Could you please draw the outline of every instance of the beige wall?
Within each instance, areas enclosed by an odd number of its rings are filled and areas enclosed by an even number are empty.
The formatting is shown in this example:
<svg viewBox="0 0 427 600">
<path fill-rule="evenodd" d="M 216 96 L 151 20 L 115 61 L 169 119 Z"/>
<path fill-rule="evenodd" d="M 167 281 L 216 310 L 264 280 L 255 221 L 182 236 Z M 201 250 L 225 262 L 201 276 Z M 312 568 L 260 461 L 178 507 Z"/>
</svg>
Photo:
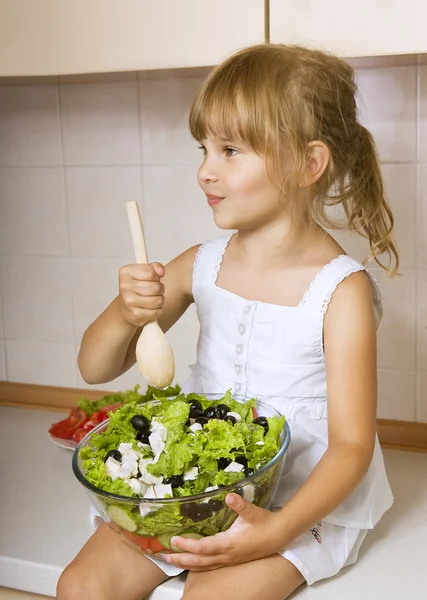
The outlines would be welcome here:
<svg viewBox="0 0 427 600">
<path fill-rule="evenodd" d="M 125 206 L 127 200 L 138 200 L 142 208 L 151 260 L 167 261 L 189 246 L 221 233 L 211 222 L 210 212 L 194 179 L 200 154 L 187 131 L 187 115 L 191 100 L 202 78 L 171 72 L 147 79 L 135 74 L 51 81 L 42 85 L 0 85 L 0 379 L 66 386 L 84 386 L 76 367 L 76 356 L 83 331 L 116 294 L 118 267 L 133 260 Z M 380 331 L 379 356 L 380 392 L 380 417 L 427 422 L 427 253 L 426 232 L 427 208 L 427 66 L 397 66 L 358 70 L 363 120 L 376 136 L 389 194 L 396 218 L 396 233 L 402 255 L 402 277 L 382 282 L 386 314 Z M 197 322 L 192 308 L 169 334 L 177 357 L 177 381 L 183 382 L 195 357 Z M 358 260 L 364 258 L 364 241 L 346 235 L 343 244 Z M 124 389 L 141 381 L 134 369 L 109 385 L 109 389 Z"/>
</svg>

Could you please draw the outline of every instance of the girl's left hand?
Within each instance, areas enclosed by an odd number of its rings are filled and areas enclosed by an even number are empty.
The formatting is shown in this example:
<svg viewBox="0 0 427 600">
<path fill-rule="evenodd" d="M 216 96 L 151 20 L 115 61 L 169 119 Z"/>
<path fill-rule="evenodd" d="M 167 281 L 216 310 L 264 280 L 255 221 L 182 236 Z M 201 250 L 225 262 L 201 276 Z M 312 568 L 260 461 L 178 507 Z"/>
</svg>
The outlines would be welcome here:
<svg viewBox="0 0 427 600">
<path fill-rule="evenodd" d="M 227 505 L 238 513 L 238 517 L 229 530 L 197 540 L 176 536 L 172 538 L 171 542 L 185 552 L 168 555 L 166 559 L 168 563 L 180 568 L 195 571 L 206 571 L 239 564 L 269 556 L 284 547 L 282 526 L 278 519 L 279 513 L 274 513 L 258 507 L 236 494 L 227 494 L 226 501 Z"/>
</svg>

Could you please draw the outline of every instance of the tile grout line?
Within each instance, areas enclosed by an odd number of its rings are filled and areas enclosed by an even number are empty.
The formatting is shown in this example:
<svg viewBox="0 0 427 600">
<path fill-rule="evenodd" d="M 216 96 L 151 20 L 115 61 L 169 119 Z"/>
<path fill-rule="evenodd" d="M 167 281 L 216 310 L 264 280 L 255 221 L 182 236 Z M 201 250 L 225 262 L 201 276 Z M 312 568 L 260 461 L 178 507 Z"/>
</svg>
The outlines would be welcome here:
<svg viewBox="0 0 427 600">
<path fill-rule="evenodd" d="M 417 103 L 416 126 L 417 161 L 416 174 L 416 196 L 415 200 L 416 204 L 415 217 L 415 263 L 416 267 L 415 280 L 415 316 L 414 322 L 415 329 L 414 342 L 415 370 L 415 421 L 418 422 L 419 415 L 418 398 L 418 340 L 419 334 L 418 311 L 419 275 L 419 220 L 418 216 L 420 211 L 420 168 L 421 156 L 420 152 L 421 146 L 420 132 L 421 122 L 421 55 L 417 56 L 417 86 L 416 93 Z"/>
<path fill-rule="evenodd" d="M 68 241 L 68 250 L 69 266 L 71 266 L 71 305 L 72 313 L 73 335 L 73 342 L 75 345 L 76 335 L 76 315 L 75 306 L 74 287 L 72 283 L 73 275 L 73 269 L 70 221 L 69 214 L 69 199 L 67 181 L 66 170 L 64 134 L 62 114 L 62 108 L 60 90 L 60 83 L 58 78 L 57 85 L 58 120 L 62 154 L 62 168 L 63 178 L 64 194 L 65 208 L 66 226 Z M 77 385 L 78 380 L 77 365 L 77 361 L 75 361 L 74 368 L 75 384 Z"/>
<path fill-rule="evenodd" d="M 1 276 L 2 270 L 3 265 L 1 260 L 0 265 L 0 300 L 1 298 L 0 307 L 0 318 L 2 326 L 4 346 L 4 354 L 5 376 L 7 382 L 9 379 L 9 373 L 7 355 L 7 342 L 5 325 L 4 310 L 4 296 L 2 280 Z"/>
<path fill-rule="evenodd" d="M 137 96 L 138 118 L 138 137 L 140 157 L 140 173 L 141 193 L 141 197 L 138 203 L 140 206 L 142 217 L 145 221 L 145 216 L 146 212 L 145 207 L 144 180 L 144 147 L 142 137 L 142 132 L 143 124 L 142 113 L 141 90 L 141 83 L 138 77 L 137 79 Z"/>
</svg>

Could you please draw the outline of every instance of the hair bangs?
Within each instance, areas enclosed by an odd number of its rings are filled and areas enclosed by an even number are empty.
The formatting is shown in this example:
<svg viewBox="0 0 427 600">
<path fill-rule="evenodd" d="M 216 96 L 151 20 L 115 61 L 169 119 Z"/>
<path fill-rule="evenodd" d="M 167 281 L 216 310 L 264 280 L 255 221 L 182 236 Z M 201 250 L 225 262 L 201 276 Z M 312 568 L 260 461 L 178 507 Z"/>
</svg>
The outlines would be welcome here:
<svg viewBox="0 0 427 600">
<path fill-rule="evenodd" d="M 201 141 L 211 136 L 230 141 L 240 142 L 258 154 L 265 154 L 267 144 L 265 123 L 266 115 L 262 116 L 264 103 L 256 96 L 256 90 L 248 88 L 245 82 L 240 79 L 238 71 L 231 73 L 219 70 L 213 72 L 199 92 L 191 108 L 189 122 L 191 134 L 196 140 Z"/>
</svg>

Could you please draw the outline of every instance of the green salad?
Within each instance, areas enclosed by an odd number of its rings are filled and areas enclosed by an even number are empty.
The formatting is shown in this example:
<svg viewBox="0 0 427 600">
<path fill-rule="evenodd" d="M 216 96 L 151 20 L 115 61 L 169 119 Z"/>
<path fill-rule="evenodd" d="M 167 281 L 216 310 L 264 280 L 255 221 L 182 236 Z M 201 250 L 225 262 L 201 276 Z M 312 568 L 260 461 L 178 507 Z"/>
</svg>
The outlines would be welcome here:
<svg viewBox="0 0 427 600">
<path fill-rule="evenodd" d="M 135 503 L 127 503 L 104 495 L 96 497 L 113 521 L 128 532 L 135 532 L 139 535 L 152 536 L 169 531 L 172 535 L 183 531 L 211 535 L 223 529 L 230 509 L 224 503 L 225 493 L 220 489 L 234 484 L 238 493 L 240 482 L 260 470 L 278 453 L 282 443 L 282 433 L 285 420 L 283 416 L 265 417 L 256 413 L 256 399 L 242 403 L 236 402 L 228 391 L 223 398 L 213 401 L 196 394 L 180 394 L 172 399 L 153 394 L 153 402 L 141 404 L 137 401 L 128 402 L 111 414 L 107 428 L 102 432 L 91 436 L 90 445 L 84 446 L 79 453 L 85 478 L 98 489 L 107 493 L 135 499 Z M 137 502 L 141 498 L 150 500 L 187 497 L 216 490 L 215 499 L 170 503 Z M 266 494 L 270 475 L 267 474 L 258 487 L 253 485 L 250 500 L 259 503 L 262 494 Z"/>
</svg>

